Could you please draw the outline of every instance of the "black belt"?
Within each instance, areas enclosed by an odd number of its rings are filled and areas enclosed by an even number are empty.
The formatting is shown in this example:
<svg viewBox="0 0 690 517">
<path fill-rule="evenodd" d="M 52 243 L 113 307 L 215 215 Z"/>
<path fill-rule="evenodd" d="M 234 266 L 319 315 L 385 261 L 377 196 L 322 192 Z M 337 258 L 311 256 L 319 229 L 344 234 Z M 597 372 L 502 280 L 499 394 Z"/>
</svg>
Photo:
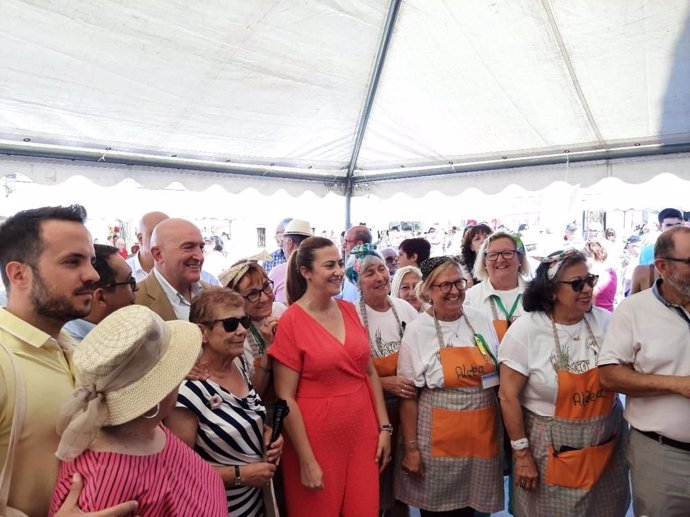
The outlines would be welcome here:
<svg viewBox="0 0 690 517">
<path fill-rule="evenodd" d="M 682 442 L 671 439 L 658 434 L 658 433 L 650 431 L 642 431 L 638 429 L 632 428 L 641 434 L 656 441 L 661 444 L 666 445 L 685 451 L 690 452 L 690 443 Z"/>
</svg>

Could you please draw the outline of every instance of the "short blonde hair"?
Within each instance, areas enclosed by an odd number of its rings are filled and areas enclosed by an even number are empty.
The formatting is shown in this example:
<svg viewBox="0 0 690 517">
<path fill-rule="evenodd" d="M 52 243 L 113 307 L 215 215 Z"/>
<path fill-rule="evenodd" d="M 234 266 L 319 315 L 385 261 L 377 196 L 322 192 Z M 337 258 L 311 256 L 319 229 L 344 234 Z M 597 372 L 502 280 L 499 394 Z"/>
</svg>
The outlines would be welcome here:
<svg viewBox="0 0 690 517">
<path fill-rule="evenodd" d="M 473 273 L 474 277 L 480 280 L 484 281 L 488 279 L 488 272 L 486 268 L 486 258 L 485 254 L 489 244 L 501 238 L 505 238 L 511 240 L 515 246 L 516 250 L 520 257 L 520 262 L 518 268 L 518 274 L 526 278 L 530 276 L 530 268 L 524 248 L 519 240 L 513 235 L 509 233 L 501 231 L 488 235 L 482 244 L 479 250 L 475 261 Z"/>
<path fill-rule="evenodd" d="M 429 294 L 430 288 L 431 286 L 442 273 L 453 267 L 457 268 L 460 272 L 462 278 L 462 266 L 458 259 L 452 257 L 448 257 L 448 260 L 446 260 L 440 264 L 431 271 L 426 279 L 417 284 L 415 293 L 418 299 L 429 304 L 431 302 L 431 298 Z"/>
</svg>

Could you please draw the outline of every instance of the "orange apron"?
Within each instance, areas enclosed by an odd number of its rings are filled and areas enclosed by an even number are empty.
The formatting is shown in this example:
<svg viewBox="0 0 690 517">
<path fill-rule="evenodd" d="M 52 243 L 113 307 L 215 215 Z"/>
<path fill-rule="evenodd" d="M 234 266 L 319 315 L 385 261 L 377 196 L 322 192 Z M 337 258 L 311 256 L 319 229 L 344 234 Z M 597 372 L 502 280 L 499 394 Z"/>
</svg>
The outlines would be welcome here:
<svg viewBox="0 0 690 517">
<path fill-rule="evenodd" d="M 499 342 L 501 342 L 510 325 L 516 318 L 514 314 L 522 297 L 522 294 L 518 294 L 510 311 L 507 311 L 500 298 L 498 295 L 492 295 L 489 297 L 493 318 L 492 322 L 497 334 Z M 500 308 L 506 319 L 504 320 L 499 319 L 497 307 Z"/>
<path fill-rule="evenodd" d="M 381 377 L 395 376 L 397 371 L 398 352 L 394 353 L 384 357 L 373 357 L 372 360 L 375 367 L 377 371 L 378 376 Z"/>
<path fill-rule="evenodd" d="M 432 414 L 431 451 L 432 457 L 442 457 L 467 458 L 471 457 L 492 458 L 498 454 L 498 438 L 497 409 L 495 405 L 479 409 L 457 410 L 433 407 Z M 490 357 L 481 353 L 477 346 L 470 347 L 446 347 L 439 350 L 441 364 L 444 376 L 444 389 L 465 389 L 482 390 L 481 376 L 496 372 L 495 364 Z"/>
<path fill-rule="evenodd" d="M 609 464 L 618 439 L 615 435 L 605 443 L 576 450 L 563 450 L 557 451 L 550 444 L 547 459 L 545 480 L 547 484 L 576 489 L 591 489 L 597 482 Z M 614 393 L 603 389 L 599 380 L 597 366 L 581 374 L 558 371 L 558 390 L 555 411 L 556 419 L 567 421 L 578 421 L 607 416 L 612 412 L 615 401 Z"/>
<path fill-rule="evenodd" d="M 377 343 L 373 342 L 370 332 L 366 305 L 363 298 L 360 298 L 359 305 L 359 311 L 369 342 L 372 355 L 372 360 L 379 377 L 395 376 L 397 372 L 398 349 L 406 326 L 405 322 L 402 323 L 393 302 L 389 295 L 389 304 L 393 315 L 397 323 L 400 340 L 386 343 L 387 346 L 381 346 Z"/>
<path fill-rule="evenodd" d="M 499 342 L 502 342 L 502 340 L 509 327 L 509 323 L 507 320 L 494 319 L 492 322 L 497 334 Z"/>
</svg>

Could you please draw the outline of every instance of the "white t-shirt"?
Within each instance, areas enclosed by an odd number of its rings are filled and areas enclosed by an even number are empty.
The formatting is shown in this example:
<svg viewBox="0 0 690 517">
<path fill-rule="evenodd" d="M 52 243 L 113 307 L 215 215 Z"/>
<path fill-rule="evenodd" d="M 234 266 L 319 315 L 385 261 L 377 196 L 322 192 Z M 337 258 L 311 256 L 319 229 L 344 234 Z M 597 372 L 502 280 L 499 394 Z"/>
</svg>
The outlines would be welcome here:
<svg viewBox="0 0 690 517">
<path fill-rule="evenodd" d="M 465 298 L 464 305 L 478 308 L 484 312 L 489 318 L 494 319 L 492 310 L 491 297 L 495 295 L 499 296 L 506 310 L 510 311 L 518 296 L 524 292 L 525 286 L 521 278 L 518 281 L 518 287 L 511 290 L 503 291 L 495 290 L 488 279 L 487 279 L 467 290 Z M 524 314 L 521 300 L 520 299 L 512 317 L 518 317 Z M 499 320 L 507 320 L 497 303 L 496 312 Z"/>
<path fill-rule="evenodd" d="M 520 396 L 522 406 L 539 415 L 546 416 L 554 416 L 558 387 L 557 374 L 552 363 L 556 358 L 556 349 L 551 320 L 544 312 L 528 312 L 511 325 L 504 337 L 499 350 L 499 362 L 529 378 Z M 555 324 L 562 352 L 561 359 L 571 366 L 562 369 L 576 373 L 582 373 L 596 366 L 596 353 L 588 344 L 589 339 L 586 324 L 582 321 L 574 325 Z M 609 312 L 594 306 L 585 316 L 590 326 L 596 342 L 596 348 L 601 348 L 611 315 Z M 574 341 L 578 336 L 580 341 Z"/>
<path fill-rule="evenodd" d="M 615 364 L 631 365 L 635 371 L 645 374 L 690 376 L 690 323 L 683 318 L 674 307 L 669 307 L 656 296 L 657 290 L 656 285 L 652 288 L 643 291 L 621 301 L 614 313 L 600 355 L 599 365 Z M 679 395 L 669 394 L 647 397 L 627 396 L 625 414 L 628 423 L 641 431 L 652 431 L 677 441 L 690 442 L 690 400 Z"/>
<path fill-rule="evenodd" d="M 375 347 L 372 355 L 375 357 L 382 357 L 398 351 L 401 341 L 400 330 L 392 309 L 382 312 L 376 311 L 365 305 L 367 315 L 370 344 Z M 395 308 L 403 331 L 415 319 L 419 317 L 419 313 L 406 301 L 398 298 L 388 297 Z M 354 304 L 363 325 L 365 320 L 360 312 L 361 308 L 360 302 Z"/>
<path fill-rule="evenodd" d="M 412 380 L 418 388 L 426 386 L 432 389 L 444 388 L 444 377 L 438 353 L 441 345 L 438 341 L 433 317 L 424 312 L 408 325 L 404 334 L 399 352 L 397 371 L 399 375 Z M 450 322 L 439 321 L 442 336 L 446 346 L 451 345 L 455 347 L 470 346 L 475 346 L 473 335 L 462 316 L 458 320 Z M 465 307 L 464 311 L 475 331 L 484 338 L 495 357 L 498 346 L 498 339 L 491 320 L 479 310 L 472 307 Z"/>
<path fill-rule="evenodd" d="M 244 357 L 246 365 L 246 371 L 251 378 L 255 372 L 254 363 L 254 359 L 259 356 L 259 349 L 251 330 L 248 330 L 244 344 Z M 275 301 L 272 306 L 272 310 L 271 317 L 275 318 L 279 318 L 287 308 L 284 304 Z M 260 321 L 251 323 L 258 329 L 263 324 L 264 320 L 260 320 Z"/>
</svg>

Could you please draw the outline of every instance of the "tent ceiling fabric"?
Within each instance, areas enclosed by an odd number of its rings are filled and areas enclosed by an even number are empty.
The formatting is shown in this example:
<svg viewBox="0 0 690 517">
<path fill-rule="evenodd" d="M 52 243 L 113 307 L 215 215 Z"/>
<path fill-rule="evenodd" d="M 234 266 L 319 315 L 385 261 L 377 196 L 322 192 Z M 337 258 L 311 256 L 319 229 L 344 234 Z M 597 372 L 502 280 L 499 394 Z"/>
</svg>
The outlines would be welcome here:
<svg viewBox="0 0 690 517">
<path fill-rule="evenodd" d="M 217 164 L 219 173 L 174 171 L 188 188 L 218 182 L 231 191 L 252 186 L 273 191 L 288 182 L 259 177 L 263 166 L 268 175 L 297 171 L 322 183 L 295 182 L 294 192 L 309 188 L 322 194 L 329 190 L 324 181 L 341 181 L 349 165 L 390 3 L 386 0 L 220 0 L 204 2 L 149 0 L 84 0 L 77 2 L 46 2 L 42 0 L 3 0 L 0 4 L 0 153 L 21 154 L 16 148 L 45 145 L 82 148 L 91 152 L 136 153 L 157 157 L 176 157 Z M 399 10 L 353 176 L 367 189 L 367 177 L 395 177 L 400 171 L 488 161 L 525 157 L 651 144 L 690 144 L 690 2 L 683 0 L 510 0 L 480 1 L 403 0 Z M 156 184 L 172 169 L 109 164 L 90 157 L 91 165 L 49 159 L 40 159 L 0 159 L 0 175 L 12 172 L 9 167 L 35 167 L 27 176 L 47 183 L 79 172 L 102 184 L 130 176 L 142 183 Z M 486 191 L 500 190 L 512 182 L 543 187 L 526 168 L 459 176 L 383 183 L 376 188 L 382 193 L 440 182 L 455 191 L 471 185 Z M 577 172 L 601 179 L 611 172 L 607 161 L 584 166 L 570 165 L 570 183 L 594 183 Z M 220 171 L 258 165 L 255 176 L 223 176 Z M 616 167 L 648 161 L 621 160 Z M 667 164 L 671 158 L 657 157 L 658 164 Z"/>
</svg>

